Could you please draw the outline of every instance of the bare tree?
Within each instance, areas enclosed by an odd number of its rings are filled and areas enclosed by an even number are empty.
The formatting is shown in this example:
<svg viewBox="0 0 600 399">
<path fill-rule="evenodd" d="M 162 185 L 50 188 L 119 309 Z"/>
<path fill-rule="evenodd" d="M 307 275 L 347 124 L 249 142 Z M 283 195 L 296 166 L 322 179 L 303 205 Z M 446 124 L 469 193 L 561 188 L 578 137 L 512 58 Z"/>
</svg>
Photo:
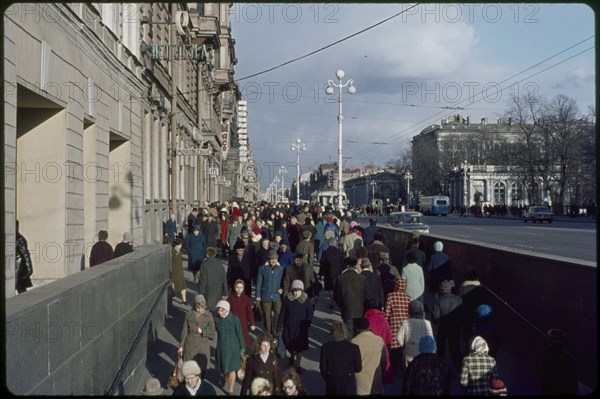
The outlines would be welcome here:
<svg viewBox="0 0 600 399">
<path fill-rule="evenodd" d="M 546 162 L 543 161 L 543 136 L 544 138 L 542 125 L 546 107 L 544 99 L 540 96 L 529 93 L 519 96 L 513 95 L 509 104 L 510 108 L 505 117 L 512 118 L 519 127 L 522 134 L 520 136 L 517 142 L 519 145 L 514 147 L 514 151 L 509 163 L 514 166 L 526 189 L 528 201 L 533 204 L 537 203 L 541 203 L 543 196 L 539 187 L 538 178 L 541 177 L 545 187 L 548 187 L 547 169 L 545 170 Z"/>
</svg>

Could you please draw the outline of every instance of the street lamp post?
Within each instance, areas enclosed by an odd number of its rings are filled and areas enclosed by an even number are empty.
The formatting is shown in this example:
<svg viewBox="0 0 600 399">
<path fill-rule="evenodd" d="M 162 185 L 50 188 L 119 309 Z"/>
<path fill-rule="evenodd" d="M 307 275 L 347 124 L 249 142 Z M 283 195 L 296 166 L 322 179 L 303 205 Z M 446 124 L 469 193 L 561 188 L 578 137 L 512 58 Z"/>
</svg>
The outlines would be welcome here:
<svg viewBox="0 0 600 399">
<path fill-rule="evenodd" d="M 377 184 L 375 180 L 371 180 L 371 182 L 370 184 L 372 188 L 372 198 L 371 203 L 373 204 L 375 198 L 374 194 L 375 190 L 375 187 Z"/>
<path fill-rule="evenodd" d="M 340 69 L 336 71 L 336 76 L 339 82 L 338 85 L 331 80 L 328 80 L 325 90 L 326 94 L 330 95 L 334 93 L 334 88 L 338 88 L 338 206 L 342 206 L 342 192 L 343 188 L 342 175 L 342 142 L 343 132 L 342 97 L 342 88 L 348 86 L 347 90 L 349 94 L 353 94 L 357 91 L 353 84 L 353 80 L 351 79 L 347 80 L 345 84 L 341 82 L 345 74 L 343 70 Z"/>
<path fill-rule="evenodd" d="M 300 151 L 302 151 L 306 150 L 306 146 L 303 142 L 302 144 L 300 139 L 296 139 L 296 142 L 291 145 L 291 151 L 296 151 L 297 153 L 297 170 L 296 191 L 297 195 L 296 200 L 296 202 L 299 206 L 300 196 Z"/>
<path fill-rule="evenodd" d="M 281 165 L 279 169 L 279 173 L 281 174 L 281 181 L 282 185 L 281 190 L 281 202 L 284 202 L 284 195 L 285 191 L 284 186 L 284 175 L 286 171 L 286 170 L 285 166 Z"/>
<path fill-rule="evenodd" d="M 412 175 L 410 171 L 408 171 L 407 173 L 406 171 L 405 177 L 407 184 L 407 205 L 410 210 L 410 179 L 412 179 Z"/>
</svg>

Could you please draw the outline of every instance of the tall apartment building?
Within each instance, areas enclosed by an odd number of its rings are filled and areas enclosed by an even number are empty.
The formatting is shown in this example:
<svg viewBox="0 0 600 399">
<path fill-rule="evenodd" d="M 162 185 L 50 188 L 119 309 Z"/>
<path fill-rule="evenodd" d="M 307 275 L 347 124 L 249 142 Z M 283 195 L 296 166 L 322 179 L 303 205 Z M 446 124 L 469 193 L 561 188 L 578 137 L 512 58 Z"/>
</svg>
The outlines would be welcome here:
<svg viewBox="0 0 600 399">
<path fill-rule="evenodd" d="M 13 296 L 15 283 L 15 221 L 19 219 L 21 232 L 28 241 L 34 268 L 34 286 L 55 280 L 89 267 L 89 254 L 100 230 L 107 230 L 111 246 L 121 241 L 124 232 L 131 233 L 134 246 L 162 243 L 162 224 L 173 209 L 182 222 L 192 206 L 222 199 L 222 169 L 230 153 L 235 106 L 240 94 L 233 78 L 233 67 L 236 61 L 228 14 L 230 5 L 225 3 L 19 3 L 9 7 L 4 14 L 4 108 L 5 287 L 7 296 Z"/>
</svg>

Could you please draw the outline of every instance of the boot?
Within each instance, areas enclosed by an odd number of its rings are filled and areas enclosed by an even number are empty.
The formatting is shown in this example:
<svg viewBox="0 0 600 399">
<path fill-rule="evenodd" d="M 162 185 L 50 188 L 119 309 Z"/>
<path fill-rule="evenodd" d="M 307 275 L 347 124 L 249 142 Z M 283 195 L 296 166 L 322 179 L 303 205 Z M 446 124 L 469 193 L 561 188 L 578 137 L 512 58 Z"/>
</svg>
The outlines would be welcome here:
<svg viewBox="0 0 600 399">
<path fill-rule="evenodd" d="M 295 357 L 295 367 L 298 374 L 302 374 L 303 371 L 300 365 L 301 365 L 302 353 L 298 352 Z"/>
</svg>

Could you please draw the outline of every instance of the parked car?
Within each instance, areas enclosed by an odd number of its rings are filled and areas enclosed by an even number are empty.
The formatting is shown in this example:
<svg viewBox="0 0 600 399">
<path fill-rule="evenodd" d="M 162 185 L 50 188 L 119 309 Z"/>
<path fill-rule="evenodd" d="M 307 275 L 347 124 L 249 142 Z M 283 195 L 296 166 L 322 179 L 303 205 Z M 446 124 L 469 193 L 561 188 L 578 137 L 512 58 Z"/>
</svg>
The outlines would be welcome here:
<svg viewBox="0 0 600 399">
<path fill-rule="evenodd" d="M 388 218 L 387 225 L 404 230 L 413 231 L 418 231 L 422 233 L 429 233 L 429 226 L 424 223 L 422 213 L 418 212 L 392 212 Z"/>
<path fill-rule="evenodd" d="M 554 217 L 554 213 L 546 206 L 530 206 L 526 212 L 524 213 L 523 220 L 525 223 L 530 220 L 534 223 L 538 221 L 541 223 L 544 221 L 548 221 L 548 223 L 552 223 Z"/>
</svg>

